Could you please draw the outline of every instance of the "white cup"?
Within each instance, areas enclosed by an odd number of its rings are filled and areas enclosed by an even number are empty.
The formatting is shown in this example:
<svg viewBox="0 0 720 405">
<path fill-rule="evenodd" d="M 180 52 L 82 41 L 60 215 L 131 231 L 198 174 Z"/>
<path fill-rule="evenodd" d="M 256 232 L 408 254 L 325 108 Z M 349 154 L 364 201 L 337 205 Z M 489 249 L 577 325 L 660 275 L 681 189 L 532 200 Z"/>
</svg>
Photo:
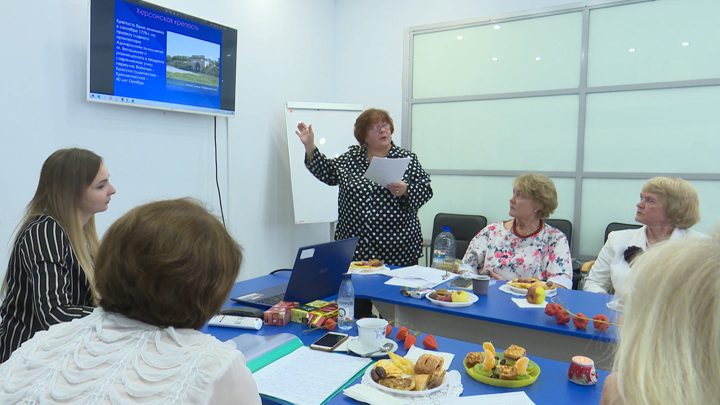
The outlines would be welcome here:
<svg viewBox="0 0 720 405">
<path fill-rule="evenodd" d="M 388 324 L 386 320 L 378 318 L 364 318 L 357 321 L 358 332 L 360 345 L 366 350 L 371 351 L 380 349 L 382 343 L 385 337 L 386 328 Z"/>
</svg>

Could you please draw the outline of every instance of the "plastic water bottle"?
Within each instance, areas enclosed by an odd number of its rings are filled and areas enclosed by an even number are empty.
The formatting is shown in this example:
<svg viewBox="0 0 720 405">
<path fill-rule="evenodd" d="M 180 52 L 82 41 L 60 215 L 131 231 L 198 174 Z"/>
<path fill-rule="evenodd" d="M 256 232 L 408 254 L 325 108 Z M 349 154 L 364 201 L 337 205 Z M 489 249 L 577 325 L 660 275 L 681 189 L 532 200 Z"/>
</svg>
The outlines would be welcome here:
<svg viewBox="0 0 720 405">
<path fill-rule="evenodd" d="M 351 279 L 351 273 L 345 273 L 342 277 L 342 281 L 339 289 L 337 303 L 338 301 L 338 321 L 337 328 L 342 331 L 346 331 L 352 328 L 354 317 L 354 307 L 355 303 L 354 288 Z"/>
<path fill-rule="evenodd" d="M 455 238 L 451 231 L 451 227 L 443 226 L 442 231 L 436 238 L 433 247 L 433 252 L 432 267 L 452 272 L 454 269 L 456 250 L 456 243 Z"/>
</svg>

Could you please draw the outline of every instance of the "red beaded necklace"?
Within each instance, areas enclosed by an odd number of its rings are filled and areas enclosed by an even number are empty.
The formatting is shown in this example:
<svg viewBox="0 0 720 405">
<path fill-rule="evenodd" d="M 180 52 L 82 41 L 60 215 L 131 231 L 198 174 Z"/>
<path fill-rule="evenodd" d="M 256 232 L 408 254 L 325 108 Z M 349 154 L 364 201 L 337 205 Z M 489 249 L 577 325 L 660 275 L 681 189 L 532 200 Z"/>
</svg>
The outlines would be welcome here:
<svg viewBox="0 0 720 405">
<path fill-rule="evenodd" d="M 525 235 L 521 234 L 517 231 L 517 225 L 516 227 L 517 221 L 513 220 L 512 228 L 512 232 L 517 236 L 520 238 L 524 238 L 533 237 L 537 235 L 543 227 L 544 223 L 543 222 L 541 218 L 539 225 L 535 230 L 530 233 Z"/>
</svg>

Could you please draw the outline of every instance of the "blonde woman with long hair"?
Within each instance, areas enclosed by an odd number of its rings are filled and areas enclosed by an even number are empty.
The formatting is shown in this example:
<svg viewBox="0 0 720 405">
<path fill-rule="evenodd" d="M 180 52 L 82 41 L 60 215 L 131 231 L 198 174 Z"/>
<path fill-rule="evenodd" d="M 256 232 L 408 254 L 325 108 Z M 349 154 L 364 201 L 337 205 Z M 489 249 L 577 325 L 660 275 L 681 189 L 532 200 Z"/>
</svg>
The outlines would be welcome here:
<svg viewBox="0 0 720 405">
<path fill-rule="evenodd" d="M 94 289 L 93 261 L 99 245 L 94 218 L 95 213 L 105 211 L 113 194 L 116 190 L 109 181 L 109 175 L 101 157 L 90 151 L 76 148 L 58 150 L 46 159 L 42 168 L 36 193 L 27 208 L 14 243 L 2 289 L 4 297 L 0 310 L 0 362 L 7 360 L 13 351 L 39 331 L 48 329 L 50 325 L 68 321 L 88 315 L 93 311 L 97 294 Z"/>
<path fill-rule="evenodd" d="M 706 404 L 717 403 L 720 393 L 718 378 L 720 374 L 720 301 L 717 294 L 720 289 L 720 233 L 716 233 L 714 238 L 686 238 L 666 241 L 651 249 L 635 260 L 629 280 L 630 290 L 627 296 L 614 364 L 614 373 L 607 377 L 604 384 L 601 405 L 682 404 Z"/>
</svg>

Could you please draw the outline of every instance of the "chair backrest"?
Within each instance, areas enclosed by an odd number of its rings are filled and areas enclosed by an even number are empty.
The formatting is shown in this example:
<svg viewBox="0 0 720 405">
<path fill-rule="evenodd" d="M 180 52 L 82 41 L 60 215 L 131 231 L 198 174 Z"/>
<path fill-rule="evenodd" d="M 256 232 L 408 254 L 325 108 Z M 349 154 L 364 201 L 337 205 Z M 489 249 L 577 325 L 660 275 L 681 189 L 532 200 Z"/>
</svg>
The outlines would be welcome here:
<svg viewBox="0 0 720 405">
<path fill-rule="evenodd" d="M 434 218 L 433 230 L 431 242 L 432 247 L 436 238 L 442 231 L 442 226 L 449 226 L 456 240 L 456 258 L 462 259 L 468 247 L 470 242 L 487 224 L 487 217 L 480 215 L 474 215 L 439 213 Z"/>
<path fill-rule="evenodd" d="M 631 224 L 615 222 L 610 222 L 606 228 L 605 233 L 605 242 L 607 242 L 608 237 L 611 231 L 612 232 L 617 230 L 632 229 L 637 229 L 642 227 L 642 225 L 640 224 Z"/>
<path fill-rule="evenodd" d="M 572 224 L 569 220 L 563 219 L 543 219 L 547 224 L 552 226 L 563 232 L 567 238 L 569 247 L 572 253 Z"/>
</svg>

